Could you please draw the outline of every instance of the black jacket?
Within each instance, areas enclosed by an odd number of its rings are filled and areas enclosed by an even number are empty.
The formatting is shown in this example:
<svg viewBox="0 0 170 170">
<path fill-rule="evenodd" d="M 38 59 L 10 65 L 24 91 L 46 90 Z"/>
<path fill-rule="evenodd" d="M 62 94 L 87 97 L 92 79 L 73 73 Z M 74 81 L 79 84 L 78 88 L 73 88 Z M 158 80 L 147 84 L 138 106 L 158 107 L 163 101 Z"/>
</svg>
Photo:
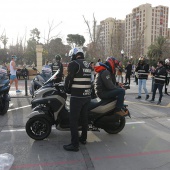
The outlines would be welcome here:
<svg viewBox="0 0 170 170">
<path fill-rule="evenodd" d="M 132 73 L 132 64 L 128 64 L 125 69 L 126 71 L 126 75 L 131 75 Z"/>
<path fill-rule="evenodd" d="M 166 78 L 166 68 L 164 66 L 160 66 L 162 67 L 157 68 L 153 74 L 154 76 L 155 84 L 159 84 L 164 85 Z"/>
<path fill-rule="evenodd" d="M 114 76 L 115 75 L 111 75 L 111 74 L 108 70 L 104 70 L 102 71 L 98 73 L 97 73 L 94 84 L 95 88 L 95 92 L 100 99 L 101 94 L 106 91 L 112 90 L 117 88 Z"/>
<path fill-rule="evenodd" d="M 90 97 L 91 95 L 91 68 L 90 68 L 88 63 L 83 59 L 76 59 L 78 60 L 73 60 L 73 61 L 69 63 L 68 67 L 68 71 L 67 76 L 65 80 L 65 90 L 67 93 L 71 93 L 71 96 L 74 97 Z"/>
<path fill-rule="evenodd" d="M 52 74 L 55 74 L 58 69 L 60 69 L 58 76 L 57 74 L 58 77 L 62 77 L 63 73 L 63 66 L 61 62 L 55 62 L 57 63 L 53 63 L 51 64 Z"/>
<path fill-rule="evenodd" d="M 148 79 L 149 69 L 149 65 L 147 64 L 138 64 L 138 65 L 135 71 L 138 72 L 138 79 Z"/>
</svg>

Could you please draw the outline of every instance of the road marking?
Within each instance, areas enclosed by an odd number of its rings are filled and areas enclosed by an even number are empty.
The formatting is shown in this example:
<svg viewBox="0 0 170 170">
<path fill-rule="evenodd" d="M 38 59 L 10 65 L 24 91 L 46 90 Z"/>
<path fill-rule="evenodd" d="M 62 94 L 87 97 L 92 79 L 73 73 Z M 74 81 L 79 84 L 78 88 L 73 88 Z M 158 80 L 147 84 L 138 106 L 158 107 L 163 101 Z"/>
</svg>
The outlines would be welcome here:
<svg viewBox="0 0 170 170">
<path fill-rule="evenodd" d="M 26 164 L 14 165 L 10 168 L 13 169 L 38 169 L 40 166 L 44 168 L 44 169 L 48 169 L 48 167 L 54 167 L 56 170 L 56 166 L 57 167 L 62 169 L 65 164 L 67 167 L 71 165 L 75 165 L 79 166 L 81 164 L 85 162 L 88 163 L 92 161 L 101 161 L 110 160 L 115 160 L 116 162 L 116 159 L 123 161 L 127 161 L 126 159 L 141 157 L 152 156 L 156 155 L 167 156 L 169 153 L 170 155 L 170 150 L 152 150 L 154 151 L 146 152 L 128 153 L 117 155 L 111 155 L 107 156 L 103 155 L 100 155 L 100 157 L 91 157 L 90 159 L 84 158 L 84 159 L 66 160 L 66 161 L 64 160 L 56 162 L 43 162 L 30 164 Z M 94 162 L 96 163 L 98 162 Z"/>
<path fill-rule="evenodd" d="M 3 130 L 0 132 L 22 132 L 27 130 L 24 129 L 12 129 L 8 130 Z M 54 127 L 52 127 L 52 129 L 57 129 Z"/>
<path fill-rule="evenodd" d="M 3 130 L 0 132 L 21 132 L 26 130 L 24 129 L 12 129 L 8 130 Z"/>
<path fill-rule="evenodd" d="M 165 106 L 153 104 L 147 103 L 149 104 L 145 103 L 139 102 L 141 103 L 137 102 L 125 101 L 126 104 L 126 102 L 129 103 L 142 105 L 153 106 L 157 107 L 170 108 L 170 102 L 169 104 Z"/>
<path fill-rule="evenodd" d="M 24 129 L 11 129 L 7 130 L 3 130 L 0 132 L 21 132 L 26 130 Z M 143 121 L 139 122 L 127 122 L 126 125 L 137 124 L 145 124 L 145 122 Z M 97 136 L 93 137 L 95 136 L 92 136 L 91 140 L 94 141 L 92 140 L 99 141 L 100 141 L 99 137 L 97 140 Z M 92 131 L 88 131 L 89 135 L 92 135 L 93 134 L 94 135 Z M 56 126 L 52 127 L 52 129 L 57 129 L 54 127 Z M 90 142 L 91 142 L 91 141 L 90 140 Z"/>
<path fill-rule="evenodd" d="M 12 109 L 9 109 L 8 112 L 15 110 L 18 110 L 23 108 L 30 107 L 32 105 L 28 105 L 24 106 Z"/>
<path fill-rule="evenodd" d="M 125 123 L 128 125 L 135 124 L 145 124 L 145 122 L 143 121 L 139 122 L 129 122 Z"/>
</svg>

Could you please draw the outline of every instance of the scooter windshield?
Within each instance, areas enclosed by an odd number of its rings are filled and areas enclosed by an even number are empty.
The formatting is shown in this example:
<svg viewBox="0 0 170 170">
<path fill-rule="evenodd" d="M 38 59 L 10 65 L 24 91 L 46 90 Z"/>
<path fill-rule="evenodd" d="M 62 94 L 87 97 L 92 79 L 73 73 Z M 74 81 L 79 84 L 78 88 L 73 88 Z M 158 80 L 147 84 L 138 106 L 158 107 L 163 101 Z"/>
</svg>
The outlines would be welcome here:
<svg viewBox="0 0 170 170">
<path fill-rule="evenodd" d="M 48 84 L 50 82 L 55 79 L 55 77 L 59 74 L 60 70 L 58 69 L 54 75 L 48 80 L 44 83 L 44 85 Z"/>
</svg>

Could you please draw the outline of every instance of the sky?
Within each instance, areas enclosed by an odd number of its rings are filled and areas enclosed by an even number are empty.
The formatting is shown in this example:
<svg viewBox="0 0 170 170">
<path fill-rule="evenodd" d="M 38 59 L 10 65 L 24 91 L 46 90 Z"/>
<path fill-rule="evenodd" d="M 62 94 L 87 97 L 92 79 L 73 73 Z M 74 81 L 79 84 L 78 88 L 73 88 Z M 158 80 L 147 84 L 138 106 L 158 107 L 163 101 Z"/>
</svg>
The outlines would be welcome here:
<svg viewBox="0 0 170 170">
<path fill-rule="evenodd" d="M 5 32 L 8 39 L 8 44 L 16 44 L 17 37 L 21 38 L 26 36 L 27 40 L 30 36 L 30 30 L 37 28 L 40 32 L 41 42 L 44 42 L 44 39 L 46 39 L 49 28 L 49 24 L 47 23 L 53 24 L 54 29 L 51 32 L 51 37 L 57 35 L 64 40 L 63 41 L 66 45 L 66 38 L 68 34 L 79 34 L 84 36 L 86 40 L 85 44 L 88 44 L 89 40 L 89 36 L 87 26 L 84 21 L 83 16 L 89 21 L 92 27 L 93 15 L 94 14 L 98 24 L 103 20 L 109 17 L 112 17 L 118 19 L 125 19 L 126 15 L 131 13 L 133 8 L 146 3 L 152 4 L 152 8 L 153 7 L 160 5 L 168 6 L 170 9 L 170 0 L 163 0 L 161 1 L 155 0 L 109 0 L 50 0 L 0 0 L 1 7 L 0 14 L 0 35 Z M 170 28 L 170 11 L 169 14 L 169 23 L 168 27 Z"/>
</svg>

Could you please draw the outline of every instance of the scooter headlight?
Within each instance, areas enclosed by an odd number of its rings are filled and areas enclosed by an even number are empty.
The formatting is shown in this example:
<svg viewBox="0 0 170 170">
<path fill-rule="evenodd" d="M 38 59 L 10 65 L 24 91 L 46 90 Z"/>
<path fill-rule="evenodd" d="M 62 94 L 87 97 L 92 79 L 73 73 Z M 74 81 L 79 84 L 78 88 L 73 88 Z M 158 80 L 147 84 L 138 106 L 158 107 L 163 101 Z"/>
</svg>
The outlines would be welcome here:
<svg viewBox="0 0 170 170">
<path fill-rule="evenodd" d="M 36 81 L 38 81 L 38 78 L 36 77 L 33 79 Z"/>
</svg>

